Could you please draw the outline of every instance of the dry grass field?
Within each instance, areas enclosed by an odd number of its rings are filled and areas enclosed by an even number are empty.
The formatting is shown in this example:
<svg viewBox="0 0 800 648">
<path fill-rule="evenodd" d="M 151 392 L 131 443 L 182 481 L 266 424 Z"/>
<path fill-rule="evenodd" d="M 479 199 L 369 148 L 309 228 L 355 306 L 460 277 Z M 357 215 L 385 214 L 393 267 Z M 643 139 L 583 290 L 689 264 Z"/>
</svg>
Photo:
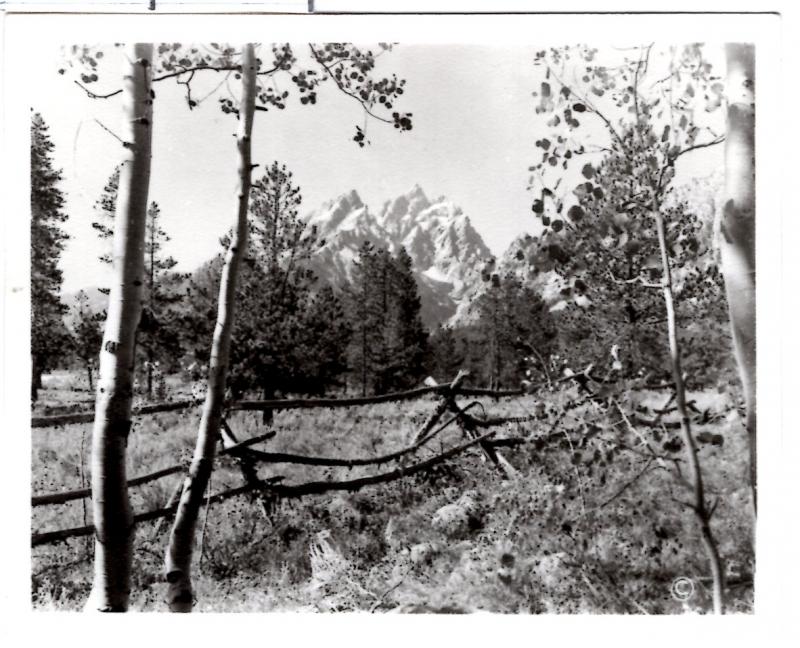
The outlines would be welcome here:
<svg viewBox="0 0 800 648">
<path fill-rule="evenodd" d="M 429 611 L 669 613 L 709 610 L 708 571 L 692 514 L 681 502 L 686 494 L 674 471 L 682 465 L 682 451 L 669 451 L 670 431 L 621 425 L 602 404 L 584 404 L 571 410 L 555 429 L 552 423 L 578 394 L 574 386 L 522 398 L 481 401 L 490 416 L 528 415 L 540 400 L 547 405 L 539 420 L 497 427 L 497 437 L 525 438 L 525 443 L 500 450 L 516 474 L 503 475 L 475 448 L 426 472 L 354 492 L 339 492 L 282 501 L 245 495 L 214 504 L 202 511 L 195 565 L 198 611 Z M 746 445 L 741 424 L 726 395 L 704 392 L 689 394 L 699 412 L 695 433 L 719 433 L 724 444 L 702 443 L 700 452 L 712 500 L 719 499 L 712 522 L 726 565 L 730 611 L 752 612 L 753 555 L 750 508 L 745 476 Z M 407 446 L 415 430 L 436 405 L 432 397 L 416 401 L 345 409 L 277 412 L 271 426 L 278 434 L 256 448 L 307 455 L 352 458 L 384 454 Z M 91 587 L 91 538 L 82 537 L 32 549 L 33 606 L 37 609 L 80 609 Z M 32 490 L 34 495 L 84 487 L 89 484 L 90 424 L 32 430 Z M 199 416 L 196 410 L 137 417 L 131 434 L 128 455 L 130 478 L 190 459 Z M 161 568 L 169 525 L 146 522 L 136 527 L 132 610 L 164 610 Z M 278 464 L 260 466 L 259 476 L 284 476 L 283 483 L 348 479 L 391 469 L 394 465 L 336 468 Z M 91 524 L 89 500 L 32 508 L 32 531 L 38 532 Z M 164 506 L 183 477 L 174 475 L 130 490 L 136 513 Z M 88 394 L 71 390 L 69 376 L 48 377 L 42 400 L 51 411 Z M 236 459 L 221 457 L 211 480 L 212 494 L 243 483 Z M 238 412 L 227 419 L 240 441 L 265 431 L 260 413 Z M 622 405 L 627 411 L 648 412 L 665 404 L 664 392 L 626 393 Z M 405 462 L 411 464 L 464 440 L 454 424 Z M 679 578 L 691 579 L 691 595 L 676 595 L 674 583 Z"/>
</svg>

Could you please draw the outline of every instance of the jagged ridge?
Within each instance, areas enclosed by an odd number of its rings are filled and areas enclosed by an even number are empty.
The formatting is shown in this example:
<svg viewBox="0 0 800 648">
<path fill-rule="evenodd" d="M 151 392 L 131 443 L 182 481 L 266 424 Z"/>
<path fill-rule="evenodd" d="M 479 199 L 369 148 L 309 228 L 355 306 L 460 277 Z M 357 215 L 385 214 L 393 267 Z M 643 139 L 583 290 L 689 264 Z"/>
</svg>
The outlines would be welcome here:
<svg viewBox="0 0 800 648">
<path fill-rule="evenodd" d="M 463 211 L 451 201 L 441 197 L 431 201 L 419 186 L 415 185 L 409 192 L 383 204 L 378 215 L 373 214 L 354 190 L 326 203 L 306 218 L 309 225 L 315 226 L 322 243 L 311 263 L 320 277 L 337 287 L 350 280 L 354 261 L 364 240 L 387 248 L 393 253 L 403 246 L 412 259 L 421 296 L 423 321 L 430 327 L 453 319 L 464 302 L 472 297 L 481 287 L 481 268 L 491 256 L 490 251 Z"/>
</svg>

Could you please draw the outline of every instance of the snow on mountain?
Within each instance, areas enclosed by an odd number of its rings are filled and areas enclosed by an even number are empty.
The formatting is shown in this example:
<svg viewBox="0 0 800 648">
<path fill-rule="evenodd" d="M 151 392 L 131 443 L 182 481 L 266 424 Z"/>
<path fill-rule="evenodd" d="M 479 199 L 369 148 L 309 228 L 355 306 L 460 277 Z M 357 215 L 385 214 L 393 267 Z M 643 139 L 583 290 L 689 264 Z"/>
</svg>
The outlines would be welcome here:
<svg viewBox="0 0 800 648">
<path fill-rule="evenodd" d="M 419 186 L 415 185 L 409 192 L 384 203 L 377 215 L 372 213 L 354 190 L 328 202 L 307 217 L 308 224 L 316 228 L 321 245 L 313 261 L 314 268 L 321 277 L 334 285 L 341 285 L 352 277 L 353 262 L 364 240 L 388 248 L 394 254 L 402 245 L 411 257 L 421 294 L 423 319 L 428 326 L 448 321 L 456 314 L 460 302 L 476 293 L 481 281 L 481 267 L 492 254 L 461 208 L 442 196 L 431 201 Z"/>
</svg>

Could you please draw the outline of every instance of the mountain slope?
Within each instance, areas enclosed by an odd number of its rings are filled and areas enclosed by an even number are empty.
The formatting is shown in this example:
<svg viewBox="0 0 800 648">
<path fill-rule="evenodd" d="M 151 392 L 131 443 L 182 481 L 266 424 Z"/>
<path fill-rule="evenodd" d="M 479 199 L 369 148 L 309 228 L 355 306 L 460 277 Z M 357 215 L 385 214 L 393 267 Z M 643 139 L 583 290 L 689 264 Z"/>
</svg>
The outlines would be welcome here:
<svg viewBox="0 0 800 648">
<path fill-rule="evenodd" d="M 481 267 L 492 254 L 467 217 L 453 202 L 441 197 L 431 201 L 420 187 L 415 185 L 409 192 L 385 203 L 377 215 L 372 213 L 354 190 L 328 202 L 307 217 L 308 225 L 316 227 L 321 244 L 312 261 L 313 267 L 321 278 L 338 287 L 351 279 L 353 263 L 364 240 L 385 248 L 394 253 L 403 246 L 412 259 L 422 301 L 422 316 L 426 325 L 433 326 L 447 321 L 455 316 L 461 303 L 473 295 L 481 281 Z"/>
</svg>

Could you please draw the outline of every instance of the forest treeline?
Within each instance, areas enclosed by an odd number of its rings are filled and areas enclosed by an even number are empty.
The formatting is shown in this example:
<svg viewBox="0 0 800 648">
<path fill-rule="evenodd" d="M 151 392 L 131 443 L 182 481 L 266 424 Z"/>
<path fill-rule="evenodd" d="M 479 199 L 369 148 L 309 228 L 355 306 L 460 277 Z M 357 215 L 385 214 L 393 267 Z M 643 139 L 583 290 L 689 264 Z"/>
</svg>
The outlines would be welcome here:
<svg viewBox="0 0 800 648">
<path fill-rule="evenodd" d="M 562 289 L 558 304 L 546 303 L 535 284 L 502 267 L 484 273 L 481 289 L 463 321 L 426 330 L 421 318 L 421 301 L 411 258 L 404 248 L 392 251 L 365 241 L 359 249 L 348 283 L 331 287 L 313 272 L 313 253 L 322 242 L 299 214 L 301 191 L 286 166 L 274 162 L 252 186 L 249 220 L 250 236 L 236 295 L 243 312 L 234 325 L 228 385 L 231 397 L 273 398 L 290 394 L 380 394 L 418 386 L 428 375 L 441 383 L 463 369 L 469 370 L 468 385 L 513 389 L 525 381 L 542 382 L 556 378 L 566 366 L 610 365 L 624 375 L 641 375 L 645 367 L 656 381 L 668 372 L 660 295 L 608 279 L 608 259 L 600 258 L 592 271 L 594 291 L 586 291 L 582 281 Z M 188 275 L 174 271 L 178 261 L 163 251 L 170 238 L 161 224 L 162 214 L 156 201 L 148 209 L 145 242 L 145 290 L 143 314 L 137 332 L 138 390 L 150 398 L 164 398 L 162 376 L 176 373 L 189 382 L 204 378 L 215 321 L 220 275 L 230 234 L 221 237 L 219 254 Z M 79 368 L 90 391 L 105 315 L 82 290 L 66 305 L 59 300 L 60 272 L 45 249 L 63 246 L 66 236 L 59 226 L 68 216 L 46 205 L 64 205 L 49 156 L 52 148 L 43 119 L 36 114 L 32 122 L 35 201 L 51 219 L 33 218 L 34 253 L 34 365 L 42 371 L 63 367 Z M 708 276 L 680 306 L 685 324 L 685 345 L 693 379 L 703 385 L 731 367 L 717 367 L 708 359 L 721 356 L 729 343 L 721 280 L 714 264 Z M 98 260 L 111 264 L 110 250 L 119 173 L 115 167 L 95 205 L 94 219 L 85 225 L 108 245 Z M 712 248 L 710 218 L 691 211 L 691 194 L 678 202 L 673 214 L 684 220 L 686 229 L 697 232 L 696 252 Z M 631 277 L 646 270 L 648 256 L 621 251 L 637 265 L 626 270 Z M 528 260 L 547 269 L 547 258 Z M 42 372 L 34 372 L 34 393 Z M 702 323 L 696 322 L 699 311 L 705 314 Z"/>
</svg>

